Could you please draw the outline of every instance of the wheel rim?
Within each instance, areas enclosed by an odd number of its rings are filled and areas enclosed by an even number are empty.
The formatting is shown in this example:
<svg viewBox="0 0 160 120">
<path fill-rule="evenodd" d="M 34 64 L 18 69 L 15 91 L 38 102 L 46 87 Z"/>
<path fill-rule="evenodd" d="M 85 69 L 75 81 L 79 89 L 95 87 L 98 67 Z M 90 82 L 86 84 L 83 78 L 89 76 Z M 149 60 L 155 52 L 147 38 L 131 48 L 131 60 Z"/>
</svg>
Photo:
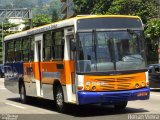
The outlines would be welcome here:
<svg viewBox="0 0 160 120">
<path fill-rule="evenodd" d="M 59 107 L 63 106 L 63 95 L 60 89 L 59 91 L 58 89 L 56 97 L 56 102 Z"/>
</svg>

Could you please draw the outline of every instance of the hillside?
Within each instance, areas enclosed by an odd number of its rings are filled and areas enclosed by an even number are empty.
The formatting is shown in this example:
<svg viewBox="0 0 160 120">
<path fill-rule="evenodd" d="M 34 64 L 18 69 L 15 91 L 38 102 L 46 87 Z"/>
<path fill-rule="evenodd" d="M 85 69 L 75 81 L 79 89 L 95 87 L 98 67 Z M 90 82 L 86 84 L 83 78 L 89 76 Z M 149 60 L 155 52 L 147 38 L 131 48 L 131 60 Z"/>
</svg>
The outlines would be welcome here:
<svg viewBox="0 0 160 120">
<path fill-rule="evenodd" d="M 16 8 L 29 8 L 33 10 L 33 15 L 36 14 L 47 14 L 51 15 L 53 10 L 56 10 L 59 15 L 60 13 L 61 5 L 60 0 L 0 0 L 0 9 L 5 9 L 9 8 L 7 9 Z"/>
</svg>

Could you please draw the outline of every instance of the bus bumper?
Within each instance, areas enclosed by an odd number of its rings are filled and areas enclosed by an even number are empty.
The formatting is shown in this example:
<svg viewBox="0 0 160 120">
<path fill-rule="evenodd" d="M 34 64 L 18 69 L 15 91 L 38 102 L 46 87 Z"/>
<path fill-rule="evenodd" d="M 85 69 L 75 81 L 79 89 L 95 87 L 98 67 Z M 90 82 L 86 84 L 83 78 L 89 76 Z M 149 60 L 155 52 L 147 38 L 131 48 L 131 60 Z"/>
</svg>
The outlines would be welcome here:
<svg viewBox="0 0 160 120">
<path fill-rule="evenodd" d="M 110 92 L 95 92 L 83 91 L 79 91 L 78 94 L 78 100 L 79 104 L 97 104 L 101 103 L 108 104 L 112 104 L 125 101 L 141 100 L 145 100 L 149 99 L 150 93 L 150 88 L 148 87 L 144 88 L 143 88 L 135 90 L 120 91 Z"/>
</svg>

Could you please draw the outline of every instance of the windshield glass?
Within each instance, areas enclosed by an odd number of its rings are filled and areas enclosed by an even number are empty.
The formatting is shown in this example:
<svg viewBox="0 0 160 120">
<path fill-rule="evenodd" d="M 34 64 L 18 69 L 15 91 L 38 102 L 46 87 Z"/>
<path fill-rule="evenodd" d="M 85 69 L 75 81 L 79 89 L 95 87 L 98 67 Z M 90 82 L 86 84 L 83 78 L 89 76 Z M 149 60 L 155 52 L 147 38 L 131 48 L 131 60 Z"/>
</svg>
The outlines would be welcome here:
<svg viewBox="0 0 160 120">
<path fill-rule="evenodd" d="M 145 68 L 144 48 L 143 44 L 142 33 L 141 31 L 132 31 L 132 33 L 131 33 L 126 30 L 127 31 L 115 31 L 97 32 L 79 33 L 78 36 L 79 43 L 78 46 L 77 71 L 80 72 L 104 72 L 117 70 L 134 70 L 141 69 Z"/>
</svg>

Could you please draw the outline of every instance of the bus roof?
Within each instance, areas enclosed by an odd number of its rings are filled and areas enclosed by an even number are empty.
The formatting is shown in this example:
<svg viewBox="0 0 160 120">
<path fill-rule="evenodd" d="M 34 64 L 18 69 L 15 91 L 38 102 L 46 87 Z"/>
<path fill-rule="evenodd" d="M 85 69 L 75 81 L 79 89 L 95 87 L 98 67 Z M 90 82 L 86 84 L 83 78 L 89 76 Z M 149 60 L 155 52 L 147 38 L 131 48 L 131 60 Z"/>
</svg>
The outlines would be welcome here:
<svg viewBox="0 0 160 120">
<path fill-rule="evenodd" d="M 4 42 L 5 41 L 17 38 L 28 36 L 32 35 L 39 34 L 42 32 L 44 32 L 48 30 L 51 30 L 60 28 L 74 25 L 74 22 L 81 19 L 87 19 L 91 18 L 89 19 L 96 18 L 132 18 L 139 19 L 141 18 L 137 16 L 123 15 L 78 15 L 75 17 L 63 20 L 49 24 L 38 27 L 37 27 L 24 31 L 9 35 L 4 38 Z"/>
</svg>

